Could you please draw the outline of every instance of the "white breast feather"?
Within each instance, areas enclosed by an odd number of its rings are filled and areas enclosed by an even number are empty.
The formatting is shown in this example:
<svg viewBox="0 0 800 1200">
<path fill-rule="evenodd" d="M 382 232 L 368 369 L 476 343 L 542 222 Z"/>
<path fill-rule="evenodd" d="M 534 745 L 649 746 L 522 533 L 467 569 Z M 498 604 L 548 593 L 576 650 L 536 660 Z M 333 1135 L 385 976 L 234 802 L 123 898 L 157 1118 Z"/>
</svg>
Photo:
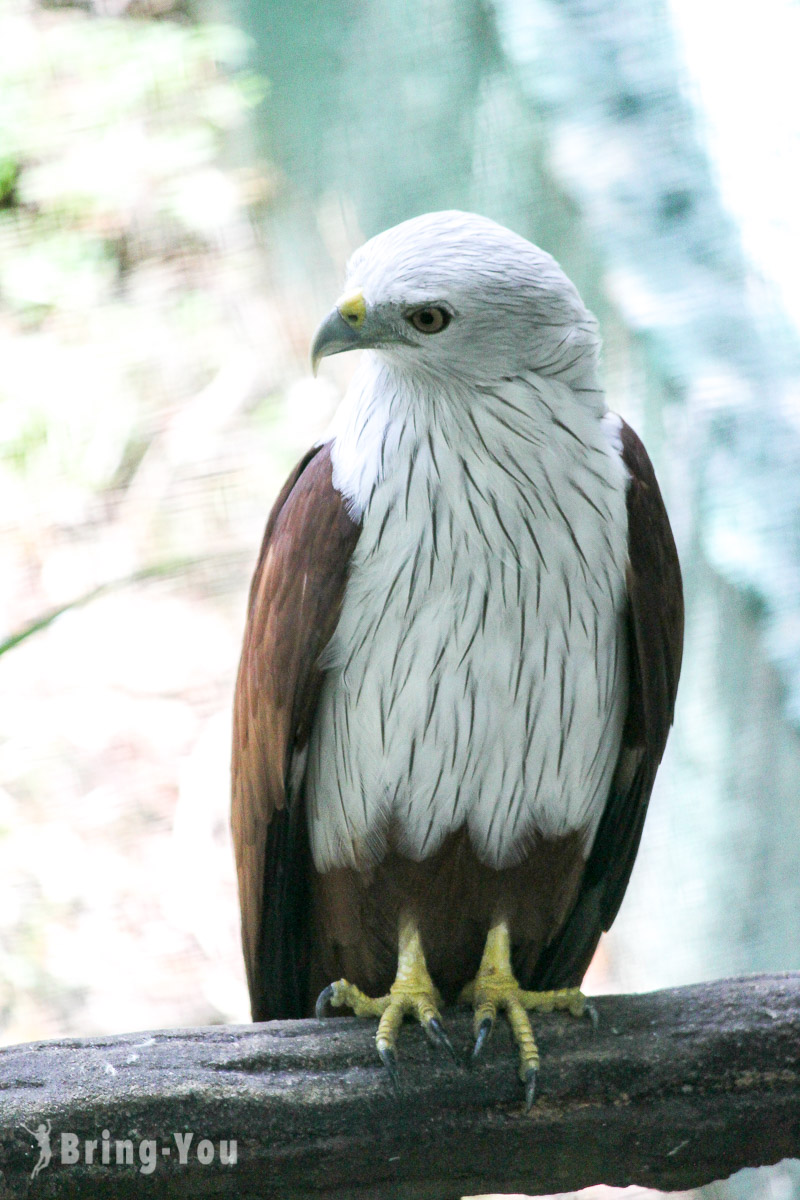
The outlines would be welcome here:
<svg viewBox="0 0 800 1200">
<path fill-rule="evenodd" d="M 466 826 L 479 858 L 497 869 L 520 860 L 535 833 L 551 838 L 579 829 L 590 846 L 606 801 L 619 750 L 628 696 L 624 620 L 627 549 L 626 472 L 614 442 L 616 425 L 560 382 L 530 374 L 495 386 L 451 393 L 403 379 L 368 356 L 333 429 L 334 482 L 363 523 L 336 633 L 325 657 L 328 668 L 308 753 L 307 792 L 311 848 L 317 870 L 379 861 L 390 833 L 401 851 L 415 860 L 429 856 L 448 834 Z"/>
</svg>

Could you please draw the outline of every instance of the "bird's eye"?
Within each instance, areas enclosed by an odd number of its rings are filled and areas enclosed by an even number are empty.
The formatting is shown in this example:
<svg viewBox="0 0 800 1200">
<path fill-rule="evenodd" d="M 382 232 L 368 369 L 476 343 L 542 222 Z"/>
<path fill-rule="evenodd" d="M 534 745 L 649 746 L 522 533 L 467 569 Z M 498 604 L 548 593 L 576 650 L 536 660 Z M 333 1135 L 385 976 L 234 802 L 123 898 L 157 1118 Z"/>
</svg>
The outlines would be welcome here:
<svg viewBox="0 0 800 1200">
<path fill-rule="evenodd" d="M 408 319 L 415 329 L 426 334 L 435 334 L 446 328 L 451 319 L 451 314 L 443 308 L 434 306 L 426 306 L 409 314 Z"/>
</svg>

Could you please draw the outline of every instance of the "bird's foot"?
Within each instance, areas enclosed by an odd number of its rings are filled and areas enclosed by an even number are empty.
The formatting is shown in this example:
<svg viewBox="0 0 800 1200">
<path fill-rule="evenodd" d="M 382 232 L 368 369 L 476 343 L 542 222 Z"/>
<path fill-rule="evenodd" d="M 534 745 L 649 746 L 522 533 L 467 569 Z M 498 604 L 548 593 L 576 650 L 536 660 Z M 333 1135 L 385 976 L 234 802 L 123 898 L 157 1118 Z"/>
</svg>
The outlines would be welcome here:
<svg viewBox="0 0 800 1200">
<path fill-rule="evenodd" d="M 462 991 L 459 1001 L 472 1005 L 474 1012 L 474 1031 L 476 1039 L 472 1055 L 473 1062 L 479 1057 L 493 1029 L 498 1011 L 505 1011 L 515 1041 L 519 1050 L 519 1075 L 525 1085 L 526 1109 L 530 1110 L 534 1102 L 539 1055 L 528 1012 L 567 1011 L 576 1017 L 589 1016 L 595 1027 L 597 1022 L 597 1012 L 578 987 L 545 992 L 527 991 L 520 987 L 513 973 L 510 957 L 510 939 L 507 925 L 502 921 L 490 929 L 477 976 Z"/>
<path fill-rule="evenodd" d="M 445 1048 L 455 1062 L 455 1053 L 442 1025 L 439 1007 L 441 1000 L 428 972 L 418 931 L 412 920 L 405 919 L 400 924 L 397 976 L 388 994 L 373 998 L 343 979 L 328 985 L 319 996 L 316 1005 L 316 1017 L 324 1017 L 327 1006 L 349 1007 L 357 1017 L 380 1017 L 375 1040 L 378 1053 L 388 1072 L 395 1090 L 400 1090 L 396 1048 L 397 1037 L 405 1015 L 413 1016 L 423 1027 L 432 1043 Z"/>
</svg>

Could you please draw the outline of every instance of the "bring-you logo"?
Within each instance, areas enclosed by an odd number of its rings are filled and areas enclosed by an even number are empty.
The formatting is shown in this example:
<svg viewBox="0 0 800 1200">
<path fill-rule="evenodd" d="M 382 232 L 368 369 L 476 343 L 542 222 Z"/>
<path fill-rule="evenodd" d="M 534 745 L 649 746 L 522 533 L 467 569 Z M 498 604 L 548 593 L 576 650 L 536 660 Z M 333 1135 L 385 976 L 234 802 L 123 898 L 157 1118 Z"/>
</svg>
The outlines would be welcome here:
<svg viewBox="0 0 800 1200">
<path fill-rule="evenodd" d="M 194 1161 L 202 1166 L 214 1165 L 231 1166 L 237 1163 L 238 1151 L 236 1139 L 220 1139 L 217 1143 L 206 1137 L 197 1137 L 193 1131 L 174 1131 L 162 1138 L 114 1137 L 108 1128 L 103 1129 L 97 1138 L 80 1138 L 78 1134 L 69 1131 L 53 1134 L 50 1119 L 33 1127 L 21 1126 L 34 1140 L 40 1154 L 31 1172 L 32 1180 L 54 1160 L 65 1166 L 78 1164 L 128 1167 L 135 1166 L 142 1175 L 153 1175 L 160 1161 L 175 1161 L 183 1167 Z"/>
</svg>

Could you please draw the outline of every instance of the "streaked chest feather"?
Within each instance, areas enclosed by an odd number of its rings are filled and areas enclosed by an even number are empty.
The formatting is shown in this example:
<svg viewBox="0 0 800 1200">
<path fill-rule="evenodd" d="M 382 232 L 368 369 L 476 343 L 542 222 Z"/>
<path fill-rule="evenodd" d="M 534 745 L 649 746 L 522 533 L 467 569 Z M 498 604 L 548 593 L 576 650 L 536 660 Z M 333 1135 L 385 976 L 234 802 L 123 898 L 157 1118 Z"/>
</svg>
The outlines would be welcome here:
<svg viewBox="0 0 800 1200">
<path fill-rule="evenodd" d="M 448 834 L 466 826 L 478 856 L 496 868 L 518 862 L 535 833 L 553 837 L 581 829 L 590 842 L 606 799 L 616 762 L 627 700 L 624 618 L 627 535 L 624 469 L 603 422 L 563 385 L 534 380 L 479 391 L 460 403 L 396 404 L 388 394 L 383 407 L 345 424 L 334 446 L 334 481 L 365 515 L 340 620 L 327 655 L 328 670 L 308 754 L 307 791 L 311 847 L 318 870 L 348 864 L 363 866 L 382 858 L 389 835 L 400 851 L 417 860 L 433 852 Z"/>
</svg>

